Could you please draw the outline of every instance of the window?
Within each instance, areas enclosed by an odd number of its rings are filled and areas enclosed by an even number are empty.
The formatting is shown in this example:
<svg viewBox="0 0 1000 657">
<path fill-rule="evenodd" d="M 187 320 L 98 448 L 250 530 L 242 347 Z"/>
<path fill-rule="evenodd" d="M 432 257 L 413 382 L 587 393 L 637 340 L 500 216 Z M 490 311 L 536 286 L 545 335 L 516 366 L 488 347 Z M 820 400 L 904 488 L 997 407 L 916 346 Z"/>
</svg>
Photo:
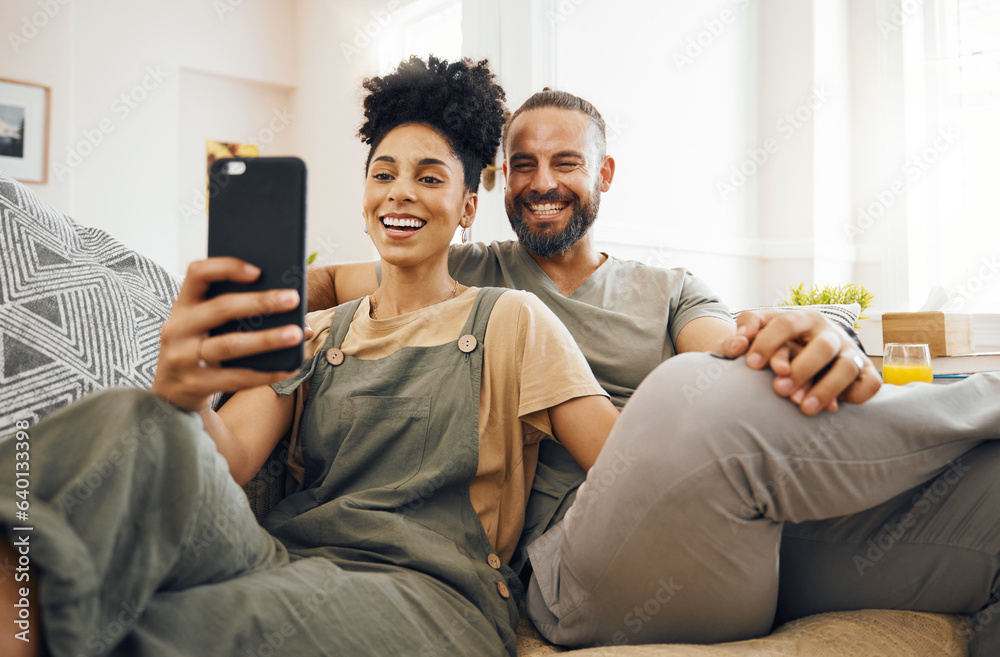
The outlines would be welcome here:
<svg viewBox="0 0 1000 657">
<path fill-rule="evenodd" d="M 924 5 L 923 20 L 903 36 L 904 88 L 908 179 L 914 183 L 907 209 L 910 308 L 914 309 L 934 290 L 944 310 L 954 312 L 1000 312 L 1000 108 L 1000 0 L 930 0 Z"/>
</svg>

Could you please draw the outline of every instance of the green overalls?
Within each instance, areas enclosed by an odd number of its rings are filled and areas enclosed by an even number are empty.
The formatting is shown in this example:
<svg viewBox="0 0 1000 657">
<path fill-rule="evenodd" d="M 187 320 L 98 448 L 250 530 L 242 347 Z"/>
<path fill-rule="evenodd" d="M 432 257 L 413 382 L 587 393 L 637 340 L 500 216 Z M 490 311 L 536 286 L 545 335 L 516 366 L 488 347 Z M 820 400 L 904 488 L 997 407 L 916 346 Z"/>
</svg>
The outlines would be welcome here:
<svg viewBox="0 0 1000 657">
<path fill-rule="evenodd" d="M 520 581 L 494 552 L 468 494 L 479 463 L 479 402 L 485 332 L 492 308 L 504 289 L 488 288 L 480 290 L 460 338 L 436 347 L 405 347 L 380 360 L 358 360 L 339 351 L 361 300 L 343 306 L 335 313 L 327 341 L 297 376 L 278 387 L 280 394 L 289 394 L 308 378 L 312 380 L 300 423 L 299 438 L 306 465 L 302 490 L 287 497 L 268 516 L 263 525 L 297 557 L 321 556 L 332 560 L 346 570 L 407 575 L 420 572 L 427 587 L 450 590 L 466 599 L 485 614 L 512 655 L 515 651 L 518 614 L 513 592 L 520 592 Z M 431 613 L 469 615 L 465 604 Z"/>
<path fill-rule="evenodd" d="M 339 351 L 359 302 L 338 309 L 326 345 L 293 379 L 274 387 L 287 395 L 311 375 L 311 388 L 299 426 L 307 464 L 305 487 L 282 501 L 260 526 L 198 415 L 180 410 L 146 391 L 119 389 L 96 393 L 30 428 L 31 472 L 30 530 L 15 514 L 15 477 L 0 477 L 0 527 L 12 544 L 23 533 L 31 543 L 30 558 L 37 580 L 40 623 L 49 655 L 93 655 L 295 657 L 493 656 L 516 653 L 517 596 L 523 592 L 514 572 L 496 556 L 469 498 L 469 487 L 479 464 L 478 414 L 485 328 L 501 289 L 481 289 L 462 333 L 449 343 L 433 347 L 406 347 L 383 359 L 364 362 Z M 12 474 L 15 467 L 18 440 L 0 443 L 0 463 Z"/>
</svg>

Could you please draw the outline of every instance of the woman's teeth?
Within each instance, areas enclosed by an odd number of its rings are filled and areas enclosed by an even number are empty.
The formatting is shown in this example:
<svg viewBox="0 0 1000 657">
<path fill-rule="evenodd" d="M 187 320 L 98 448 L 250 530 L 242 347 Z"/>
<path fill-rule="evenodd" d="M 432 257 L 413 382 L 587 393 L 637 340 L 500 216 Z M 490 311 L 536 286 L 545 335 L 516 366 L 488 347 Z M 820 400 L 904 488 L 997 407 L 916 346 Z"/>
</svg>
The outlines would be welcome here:
<svg viewBox="0 0 1000 657">
<path fill-rule="evenodd" d="M 415 218 L 404 218 L 382 217 L 382 223 L 387 227 L 417 228 L 421 228 L 426 222 L 423 220 Z"/>
<path fill-rule="evenodd" d="M 558 204 L 552 204 L 530 205 L 529 206 L 530 211 L 535 214 L 556 214 L 562 211 L 569 204 L 565 203 L 560 203 Z"/>
</svg>

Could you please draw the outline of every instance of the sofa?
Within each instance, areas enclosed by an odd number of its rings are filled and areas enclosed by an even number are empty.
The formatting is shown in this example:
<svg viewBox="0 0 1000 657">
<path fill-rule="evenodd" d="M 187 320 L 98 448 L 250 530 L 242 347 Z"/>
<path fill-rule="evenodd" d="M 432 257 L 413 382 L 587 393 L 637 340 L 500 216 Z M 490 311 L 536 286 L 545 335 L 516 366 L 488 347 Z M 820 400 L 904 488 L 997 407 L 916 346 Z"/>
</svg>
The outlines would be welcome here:
<svg viewBox="0 0 1000 657">
<path fill-rule="evenodd" d="M 0 172 L 0 440 L 13 434 L 15 422 L 25 420 L 33 424 L 56 409 L 97 390 L 112 386 L 149 387 L 155 368 L 160 326 L 167 316 L 180 283 L 150 259 L 128 248 L 103 231 L 83 226 L 40 201 L 31 190 Z M 565 650 L 546 643 L 523 616 L 518 631 L 518 656 L 533 657 L 564 652 L 582 657 L 654 657 L 793 656 L 966 657 L 969 622 L 962 617 L 891 610 L 866 610 L 820 614 L 785 624 L 764 638 L 711 646 L 673 645 L 620 646 Z M 250 504 L 258 514 L 265 512 L 281 494 L 285 475 L 280 445 L 270 462 L 246 488 Z"/>
</svg>

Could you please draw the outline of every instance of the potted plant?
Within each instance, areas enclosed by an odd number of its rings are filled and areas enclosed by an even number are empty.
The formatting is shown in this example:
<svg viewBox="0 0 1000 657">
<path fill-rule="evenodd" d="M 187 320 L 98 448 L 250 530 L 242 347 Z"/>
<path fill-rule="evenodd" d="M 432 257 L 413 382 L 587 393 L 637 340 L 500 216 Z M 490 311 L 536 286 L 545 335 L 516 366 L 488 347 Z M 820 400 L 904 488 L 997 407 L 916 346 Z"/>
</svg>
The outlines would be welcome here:
<svg viewBox="0 0 1000 657">
<path fill-rule="evenodd" d="M 841 286 L 824 286 L 814 285 L 807 290 L 803 282 L 796 287 L 789 286 L 790 298 L 781 302 L 779 305 L 786 306 L 798 306 L 822 304 L 859 304 L 861 314 L 872 304 L 874 294 L 867 290 L 863 284 L 859 285 L 852 283 Z M 854 326 L 856 330 L 862 328 L 857 320 Z M 868 319 L 866 316 L 859 316 L 858 320 Z"/>
</svg>

